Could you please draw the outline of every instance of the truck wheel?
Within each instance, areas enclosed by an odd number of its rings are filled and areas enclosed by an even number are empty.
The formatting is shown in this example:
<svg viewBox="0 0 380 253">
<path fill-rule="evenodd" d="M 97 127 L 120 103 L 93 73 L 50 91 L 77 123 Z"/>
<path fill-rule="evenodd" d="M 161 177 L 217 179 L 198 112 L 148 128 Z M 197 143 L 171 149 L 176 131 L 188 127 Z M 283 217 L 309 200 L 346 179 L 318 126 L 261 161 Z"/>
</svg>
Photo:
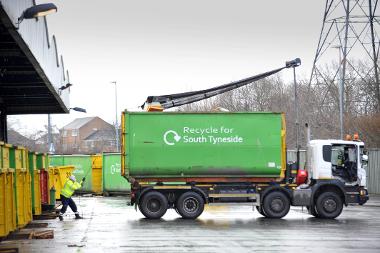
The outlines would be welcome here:
<svg viewBox="0 0 380 253">
<path fill-rule="evenodd" d="M 315 205 L 311 206 L 307 206 L 308 213 L 317 218 L 321 218 L 320 217 L 317 212 Z"/>
<path fill-rule="evenodd" d="M 158 219 L 162 217 L 166 212 L 168 207 L 168 201 L 166 197 L 161 193 L 156 191 L 150 191 L 142 196 L 142 199 L 139 205 L 139 208 L 142 213 L 146 218 L 153 219 Z"/>
<path fill-rule="evenodd" d="M 341 198 L 337 193 L 333 192 L 325 192 L 318 196 L 316 203 L 316 210 L 320 218 L 331 219 L 338 217 L 341 213 L 343 209 L 343 202 Z"/>
<path fill-rule="evenodd" d="M 263 211 L 263 208 L 260 206 L 256 206 L 256 209 L 259 213 L 260 214 L 265 217 L 266 217 L 266 215 Z"/>
<path fill-rule="evenodd" d="M 188 192 L 183 193 L 178 199 L 176 203 L 176 208 L 178 212 L 183 218 L 188 219 L 194 219 L 201 215 L 204 209 L 204 201 L 202 197 L 197 193 L 192 191 L 188 191 Z"/>
<path fill-rule="evenodd" d="M 289 198 L 282 192 L 278 191 L 274 191 L 269 193 L 264 197 L 264 198 L 262 207 L 264 215 L 265 216 L 269 218 L 281 218 L 285 216 L 289 211 L 290 207 L 290 203 Z"/>
</svg>

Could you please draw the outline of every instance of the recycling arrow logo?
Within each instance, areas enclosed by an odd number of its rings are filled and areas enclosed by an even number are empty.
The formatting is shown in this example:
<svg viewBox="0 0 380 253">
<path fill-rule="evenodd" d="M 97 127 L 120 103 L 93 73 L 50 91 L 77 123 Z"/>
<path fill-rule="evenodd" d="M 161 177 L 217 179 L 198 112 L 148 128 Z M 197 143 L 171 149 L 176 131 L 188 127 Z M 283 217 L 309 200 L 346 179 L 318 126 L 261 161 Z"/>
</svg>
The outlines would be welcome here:
<svg viewBox="0 0 380 253">
<path fill-rule="evenodd" d="M 181 137 L 176 131 L 172 130 L 169 130 L 165 132 L 163 138 L 164 142 L 168 145 L 175 145 L 175 143 L 180 141 Z M 169 139 L 168 141 L 168 136 L 173 136 L 173 139 L 169 138 Z M 173 140 L 174 138 L 174 142 Z"/>
</svg>

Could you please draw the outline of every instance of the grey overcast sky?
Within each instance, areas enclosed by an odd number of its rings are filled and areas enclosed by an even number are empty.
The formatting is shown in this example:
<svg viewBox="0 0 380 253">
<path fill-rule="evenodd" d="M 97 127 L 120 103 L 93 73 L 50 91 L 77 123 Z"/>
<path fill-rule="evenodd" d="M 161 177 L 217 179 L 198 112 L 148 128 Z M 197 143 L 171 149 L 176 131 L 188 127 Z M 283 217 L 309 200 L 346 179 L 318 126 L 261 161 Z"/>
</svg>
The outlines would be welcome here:
<svg viewBox="0 0 380 253">
<path fill-rule="evenodd" d="M 285 61 L 299 56 L 304 64 L 297 71 L 298 77 L 305 77 L 309 75 L 321 27 L 325 1 L 319 0 L 259 0 L 195 0 L 191 1 L 175 0 L 141 0 L 137 1 L 123 0 L 41 0 L 36 3 L 53 2 L 58 6 L 58 12 L 47 17 L 50 35 L 56 35 L 59 53 L 63 55 L 66 69 L 70 71 L 70 82 L 74 84 L 70 94 L 71 107 L 82 107 L 87 109 L 87 114 L 72 112 L 67 115 L 59 114 L 53 115 L 53 124 L 60 128 L 76 117 L 98 116 L 111 123 L 115 121 L 114 86 L 109 82 L 117 80 L 118 98 L 118 117 L 123 109 L 137 110 L 148 95 L 156 95 L 208 88 L 264 72 L 284 65 Z M 12 122 L 17 122 L 16 126 L 28 132 L 42 130 L 47 123 L 47 115 L 10 117 Z M 291 79 L 291 71 L 285 71 L 282 76 L 287 80 Z"/>
</svg>

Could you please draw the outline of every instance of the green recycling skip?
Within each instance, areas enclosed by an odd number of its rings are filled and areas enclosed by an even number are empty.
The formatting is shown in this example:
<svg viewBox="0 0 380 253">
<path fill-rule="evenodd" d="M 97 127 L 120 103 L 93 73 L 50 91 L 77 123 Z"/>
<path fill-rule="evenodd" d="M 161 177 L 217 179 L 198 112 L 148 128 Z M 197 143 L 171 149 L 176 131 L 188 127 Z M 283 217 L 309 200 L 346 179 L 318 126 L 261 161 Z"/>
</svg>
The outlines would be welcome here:
<svg viewBox="0 0 380 253">
<path fill-rule="evenodd" d="M 206 128 L 201 128 L 183 127 L 180 132 L 175 130 L 169 129 L 163 133 L 163 140 L 165 144 L 172 146 L 178 143 L 183 143 L 187 144 L 196 143 L 208 143 L 216 145 L 216 144 L 235 143 L 243 143 L 245 139 L 234 132 L 234 128 L 229 128 L 224 126 L 218 127 L 213 127 L 211 126 Z"/>
</svg>

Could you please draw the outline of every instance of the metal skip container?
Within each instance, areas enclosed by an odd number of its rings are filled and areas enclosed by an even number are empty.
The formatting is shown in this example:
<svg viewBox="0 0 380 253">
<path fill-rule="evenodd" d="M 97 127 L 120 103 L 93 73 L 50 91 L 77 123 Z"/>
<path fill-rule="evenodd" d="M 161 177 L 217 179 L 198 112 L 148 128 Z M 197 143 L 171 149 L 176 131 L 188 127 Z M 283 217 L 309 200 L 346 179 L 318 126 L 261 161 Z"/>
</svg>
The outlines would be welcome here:
<svg viewBox="0 0 380 253">
<path fill-rule="evenodd" d="M 37 153 L 36 161 L 36 165 L 38 170 L 40 174 L 40 182 L 41 200 L 41 204 L 44 205 L 48 205 L 49 203 L 49 184 L 48 171 L 48 167 L 49 165 L 47 161 L 48 159 L 48 155 L 44 153 Z"/>
<path fill-rule="evenodd" d="M 28 157 L 29 161 L 28 163 L 29 167 L 29 171 L 31 178 L 31 191 L 32 209 L 32 213 L 35 215 L 40 215 L 42 212 L 41 192 L 40 183 L 40 170 L 37 169 L 37 154 L 38 153 L 29 151 Z"/>
<path fill-rule="evenodd" d="M 14 185 L 16 204 L 16 213 L 17 227 L 21 228 L 28 224 L 32 219 L 32 211 L 31 188 L 31 176 L 29 172 L 28 165 L 28 152 L 25 148 L 21 147 L 13 146 L 10 150 L 10 167 L 15 168 L 15 181 Z"/>
<path fill-rule="evenodd" d="M 130 112 L 125 111 L 123 115 L 122 126 L 123 130 L 122 141 L 122 173 L 126 177 L 144 180 L 150 178 L 154 181 L 161 178 L 165 181 L 198 179 L 202 178 L 206 180 L 220 178 L 231 180 L 241 178 L 272 178 L 279 179 L 283 178 L 286 167 L 285 126 L 285 121 L 283 113 L 164 113 L 160 112 L 154 113 Z"/>
<path fill-rule="evenodd" d="M 106 194 L 113 193 L 125 193 L 130 192 L 130 184 L 126 179 L 122 177 L 121 172 L 121 157 L 120 153 L 103 153 L 103 189 Z"/>
<path fill-rule="evenodd" d="M 97 154 L 95 155 L 91 155 L 92 167 L 92 172 L 91 170 L 92 176 L 92 191 L 95 193 L 99 194 L 103 192 L 103 186 L 102 181 L 103 183 L 102 176 L 102 156 L 101 154 Z"/>
<path fill-rule="evenodd" d="M 17 226 L 16 219 L 16 204 L 14 184 L 15 176 L 14 174 L 15 170 L 10 168 L 10 149 L 12 149 L 12 145 L 0 142 L 0 237 L 6 236 L 11 232 L 15 230 Z"/>
</svg>

